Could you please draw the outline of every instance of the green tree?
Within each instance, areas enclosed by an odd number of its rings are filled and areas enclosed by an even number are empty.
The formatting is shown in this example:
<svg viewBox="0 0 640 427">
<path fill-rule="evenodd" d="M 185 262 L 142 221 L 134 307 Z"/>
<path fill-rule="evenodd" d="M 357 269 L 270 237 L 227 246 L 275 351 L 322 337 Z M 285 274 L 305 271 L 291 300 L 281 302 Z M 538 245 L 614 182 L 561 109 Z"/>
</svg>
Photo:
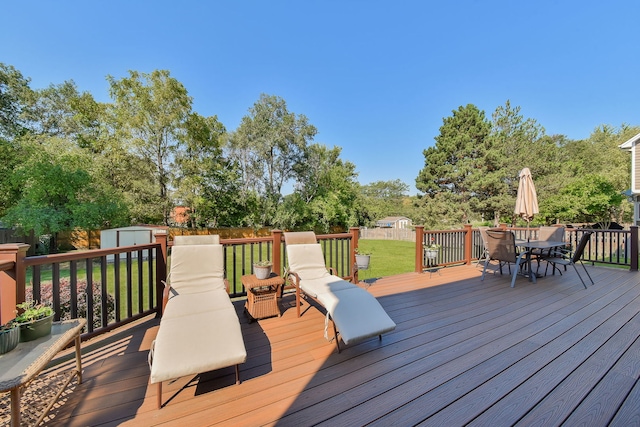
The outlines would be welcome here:
<svg viewBox="0 0 640 427">
<path fill-rule="evenodd" d="M 80 93 L 74 81 L 67 81 L 58 85 L 53 84 L 44 89 L 35 90 L 33 96 L 34 100 L 33 104 L 26 115 L 29 119 L 31 131 L 36 134 L 46 135 L 64 138 L 74 141 L 77 145 L 83 147 L 91 144 L 98 138 L 101 125 L 100 121 L 104 111 L 104 104 L 97 103 L 89 92 Z"/>
<path fill-rule="evenodd" d="M 120 200 L 115 192 L 106 190 L 98 184 L 85 167 L 90 163 L 90 157 L 64 139 L 40 136 L 23 141 L 23 154 L 28 157 L 18 168 L 12 178 L 21 190 L 21 194 L 16 204 L 9 208 L 3 218 L 3 222 L 27 231 L 33 229 L 36 235 L 51 234 L 76 228 L 94 229 L 122 225 L 127 219 L 126 207 Z"/>
<path fill-rule="evenodd" d="M 306 148 L 302 161 L 295 166 L 295 173 L 296 181 L 294 193 L 284 198 L 284 202 L 278 207 L 275 224 L 281 228 L 292 229 L 311 229 L 321 232 L 330 232 L 333 227 L 344 229 L 357 224 L 356 215 L 358 192 L 357 174 L 353 163 L 340 159 L 341 148 L 337 147 L 330 149 L 320 144 L 311 144 Z"/>
<path fill-rule="evenodd" d="M 591 216 L 590 222 L 599 221 L 606 223 L 613 219 L 619 222 L 624 222 L 633 208 L 625 199 L 611 210 L 613 218 L 605 219 L 606 215 L 599 219 L 599 215 L 586 215 L 585 212 L 594 208 L 584 208 L 585 202 L 563 200 L 568 197 L 564 189 L 584 185 L 584 177 L 593 175 L 596 170 L 600 180 L 605 181 L 612 186 L 612 191 L 622 194 L 629 187 L 630 156 L 617 146 L 639 132 L 638 128 L 629 127 L 624 125 L 617 129 L 607 125 L 597 127 L 586 140 L 559 140 L 557 152 L 558 158 L 557 169 L 543 179 L 540 194 L 540 203 L 541 217 L 552 223 L 557 220 L 583 222 L 584 218 Z M 566 206 L 560 209 L 563 204 L 578 202 L 576 207 Z M 577 214 L 576 218 L 569 217 L 572 212 Z M 560 218 L 556 217 L 560 213 Z"/>
<path fill-rule="evenodd" d="M 360 191 L 361 203 L 363 207 L 363 212 L 362 216 L 366 216 L 369 220 L 362 225 L 372 226 L 379 219 L 388 216 L 410 216 L 407 212 L 409 206 L 407 194 L 409 190 L 409 186 L 401 180 L 397 179 L 390 181 L 377 181 L 360 187 Z"/>
<path fill-rule="evenodd" d="M 430 197 L 426 197 L 419 194 L 415 200 L 415 213 L 413 218 L 414 224 L 419 224 L 424 225 L 426 229 L 447 229 L 458 228 L 462 224 L 466 224 L 468 220 L 464 210 L 459 209 L 458 204 L 459 198 L 455 194 L 447 192 L 442 192 Z"/>
<path fill-rule="evenodd" d="M 186 123 L 192 108 L 192 101 L 183 85 L 171 76 L 168 70 L 156 70 L 149 74 L 130 71 L 129 77 L 117 80 L 111 76 L 107 76 L 110 86 L 110 93 L 114 103 L 111 110 L 115 126 L 115 137 L 121 140 L 138 156 L 153 168 L 151 176 L 146 175 L 150 171 L 147 168 L 137 171 L 139 175 L 145 175 L 149 186 L 155 189 L 154 197 L 144 191 L 138 203 L 142 203 L 145 209 L 143 216 L 153 222 L 169 223 L 169 217 L 173 204 L 168 190 L 172 179 L 171 162 L 185 129 Z M 142 190 L 138 187 L 133 189 Z"/>
<path fill-rule="evenodd" d="M 620 206 L 624 197 L 611 181 L 599 174 L 589 174 L 578 178 L 562 189 L 559 195 L 549 201 L 550 208 L 558 219 L 571 222 L 599 222 L 605 229 L 609 226 L 613 215 Z"/>
<path fill-rule="evenodd" d="M 482 166 L 486 142 L 491 130 L 491 124 L 485 117 L 484 112 L 479 110 L 476 106 L 470 104 L 465 107 L 460 106 L 458 110 L 454 110 L 452 116 L 444 119 L 435 145 L 424 150 L 425 165 L 416 179 L 416 187 L 426 196 L 420 198 L 422 203 L 430 203 L 437 195 L 445 193 L 449 195 L 446 199 L 453 204 L 452 209 L 441 209 L 435 215 L 447 222 L 455 218 L 459 218 L 465 223 L 471 220 L 472 212 L 470 203 L 472 198 L 476 196 L 476 182 L 482 173 Z"/>
<path fill-rule="evenodd" d="M 216 117 L 203 117 L 196 113 L 190 113 L 186 123 L 186 131 L 181 138 L 181 145 L 175 156 L 175 197 L 178 203 L 188 208 L 190 227 L 200 227 L 239 226 L 242 222 L 242 208 L 238 201 L 236 196 L 239 186 L 239 176 L 234 166 L 223 157 L 222 147 L 224 142 L 225 128 Z"/>
<path fill-rule="evenodd" d="M 242 173 L 242 180 L 245 184 L 242 193 L 246 198 L 256 194 L 261 198 L 261 216 L 254 225 L 269 225 L 273 224 L 277 207 L 282 197 L 282 188 L 285 183 L 294 179 L 294 167 L 302 161 L 307 145 L 318 132 L 304 115 L 299 115 L 289 112 L 285 101 L 279 97 L 262 94 L 257 102 L 250 108 L 248 116 L 243 117 L 241 124 L 230 138 L 229 151 L 230 160 L 239 165 Z"/>
<path fill-rule="evenodd" d="M 0 63 L 0 217 L 4 215 L 7 209 L 15 203 L 19 196 L 20 191 L 12 177 L 15 170 L 23 160 L 20 151 L 19 138 L 28 131 L 28 122 L 27 118 L 34 99 L 33 92 L 29 86 L 29 79 L 24 77 L 21 73 L 12 66 Z"/>
<path fill-rule="evenodd" d="M 30 79 L 24 77 L 20 71 L 16 70 L 13 66 L 2 63 L 0 63 L 0 140 L 11 141 L 18 136 L 22 135 L 26 129 L 27 125 L 27 118 L 30 109 L 33 103 L 33 92 L 29 85 Z"/>
<path fill-rule="evenodd" d="M 537 190 L 544 193 L 541 178 L 550 172 L 556 170 L 555 146 L 552 139 L 546 137 L 543 128 L 533 119 L 523 117 L 520 107 L 512 107 L 508 99 L 504 106 L 498 107 L 492 116 L 491 135 L 486 141 L 486 147 L 480 173 L 475 176 L 473 189 L 476 196 L 472 204 L 474 211 L 478 212 L 486 220 L 493 220 L 494 224 L 504 221 L 512 222 L 516 219 L 513 212 L 517 193 L 519 172 L 526 166 L 532 171 Z"/>
</svg>

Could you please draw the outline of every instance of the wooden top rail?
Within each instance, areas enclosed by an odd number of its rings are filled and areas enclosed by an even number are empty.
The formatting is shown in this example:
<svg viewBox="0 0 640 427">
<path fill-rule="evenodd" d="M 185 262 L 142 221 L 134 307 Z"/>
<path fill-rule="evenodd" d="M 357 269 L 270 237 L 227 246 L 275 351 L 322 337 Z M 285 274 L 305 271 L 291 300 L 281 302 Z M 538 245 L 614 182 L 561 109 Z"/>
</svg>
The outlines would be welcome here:
<svg viewBox="0 0 640 427">
<path fill-rule="evenodd" d="M 223 245 L 238 245 L 254 243 L 261 243 L 272 242 L 273 238 L 270 236 L 266 237 L 243 238 L 221 239 L 220 242 Z"/>
<path fill-rule="evenodd" d="M 454 234 L 458 233 L 465 232 L 465 229 L 461 228 L 462 229 L 444 230 L 424 230 L 423 233 L 425 235 L 429 234 L 433 235 L 438 234 Z"/>
<path fill-rule="evenodd" d="M 10 270 L 14 268 L 15 263 L 14 261 L 6 260 L 0 260 L 0 271 L 6 271 Z"/>
<path fill-rule="evenodd" d="M 316 235 L 317 239 L 321 240 L 334 239 L 348 239 L 352 237 L 351 233 L 336 233 L 334 234 L 330 234 Z"/>
<path fill-rule="evenodd" d="M 273 236 L 268 236 L 266 237 L 244 238 L 221 239 L 220 242 L 223 245 L 235 245 L 255 243 L 273 242 Z M 316 235 L 317 240 L 343 239 L 347 239 L 351 238 L 351 233 L 337 233 L 335 234 L 330 234 Z M 284 236 L 280 239 L 284 242 Z"/>
<path fill-rule="evenodd" d="M 86 259 L 98 258 L 104 256 L 133 252 L 141 250 L 159 248 L 162 246 L 158 243 L 151 243 L 149 244 L 144 244 L 128 246 L 122 246 L 114 248 L 89 250 L 57 254 L 28 257 L 24 259 L 25 266 L 33 266 L 72 261 L 76 261 Z"/>
</svg>

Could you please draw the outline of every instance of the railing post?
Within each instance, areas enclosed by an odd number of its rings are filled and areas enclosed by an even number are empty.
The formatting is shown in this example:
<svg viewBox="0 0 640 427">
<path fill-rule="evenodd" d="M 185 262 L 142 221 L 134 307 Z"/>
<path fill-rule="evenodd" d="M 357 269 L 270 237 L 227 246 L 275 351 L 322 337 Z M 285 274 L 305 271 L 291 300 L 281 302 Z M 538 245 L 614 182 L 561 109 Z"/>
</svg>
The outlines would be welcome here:
<svg viewBox="0 0 640 427">
<path fill-rule="evenodd" d="M 423 249 L 424 232 L 424 226 L 420 225 L 415 227 L 416 231 L 416 241 L 415 264 L 415 272 L 422 273 L 423 269 L 423 254 L 424 248 Z"/>
<path fill-rule="evenodd" d="M 639 242 L 638 239 L 638 226 L 630 226 L 631 237 L 631 241 L 630 250 L 631 252 L 630 257 L 630 271 L 638 271 Z"/>
<path fill-rule="evenodd" d="M 473 241 L 473 233 L 471 224 L 464 224 L 464 230 L 465 234 L 464 243 L 464 256 L 466 264 L 469 265 L 471 264 L 472 255 Z"/>
<path fill-rule="evenodd" d="M 0 244 L 0 261 L 8 261 L 14 263 L 13 269 L 5 271 L 0 271 L 0 324 L 4 324 L 15 317 L 16 304 L 24 302 L 26 298 L 25 290 L 26 284 L 26 268 L 24 262 L 26 255 L 30 245 L 22 243 Z"/>
<path fill-rule="evenodd" d="M 271 231 L 273 241 L 272 248 L 272 266 L 273 271 L 279 275 L 283 275 L 281 255 L 282 230 L 275 229 Z"/>
<path fill-rule="evenodd" d="M 166 230 L 156 230 L 154 234 L 155 236 L 155 243 L 159 243 L 161 247 L 160 248 L 156 255 L 156 306 L 157 312 L 156 317 L 161 317 L 163 300 L 164 286 L 163 281 L 166 282 L 167 278 L 167 243 L 168 235 Z"/>
<path fill-rule="evenodd" d="M 350 244 L 351 250 L 349 256 L 349 269 L 352 273 L 354 283 L 359 283 L 358 275 L 358 271 L 355 267 L 356 263 L 356 252 L 355 252 L 358 247 L 359 231 L 359 227 L 350 227 L 349 231 L 351 235 L 351 246 Z"/>
</svg>

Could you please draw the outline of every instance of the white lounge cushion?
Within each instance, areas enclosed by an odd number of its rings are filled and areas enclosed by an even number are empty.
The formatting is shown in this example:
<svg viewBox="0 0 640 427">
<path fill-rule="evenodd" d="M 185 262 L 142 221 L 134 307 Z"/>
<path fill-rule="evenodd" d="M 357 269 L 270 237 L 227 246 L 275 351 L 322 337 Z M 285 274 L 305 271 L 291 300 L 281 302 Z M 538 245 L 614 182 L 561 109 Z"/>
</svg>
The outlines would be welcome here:
<svg viewBox="0 0 640 427">
<path fill-rule="evenodd" d="M 199 292 L 216 288 L 221 288 L 225 289 L 224 275 L 223 249 L 222 245 L 179 245 L 173 247 L 171 253 L 171 259 L 169 277 L 171 287 L 175 289 L 182 294 L 186 293 Z"/>
<path fill-rule="evenodd" d="M 321 294 L 329 292 L 336 292 L 345 289 L 357 288 L 357 286 L 338 277 L 333 275 L 328 275 L 322 278 L 301 280 L 300 287 L 306 294 L 316 299 Z"/>
<path fill-rule="evenodd" d="M 286 249 L 289 266 L 289 270 L 298 274 L 301 280 L 307 280 L 323 278 L 330 276 L 325 264 L 324 257 L 320 244 L 303 244 L 287 245 Z"/>
<path fill-rule="evenodd" d="M 153 351 L 150 382 L 155 383 L 185 376 L 198 374 L 246 362 L 246 351 L 236 311 L 233 307 L 213 311 L 197 313 L 177 318 L 162 318 Z"/>
<path fill-rule="evenodd" d="M 319 294 L 317 298 L 330 314 L 344 343 L 348 344 L 353 341 L 358 341 L 385 333 L 394 330 L 396 325 L 379 303 L 369 292 L 352 284 L 350 289 L 343 289 L 338 291 Z"/>
<path fill-rule="evenodd" d="M 163 318 L 175 318 L 203 312 L 234 307 L 225 289 L 216 288 L 208 291 L 193 293 L 179 294 L 173 289 L 171 289 L 171 295 L 163 313 Z"/>
</svg>

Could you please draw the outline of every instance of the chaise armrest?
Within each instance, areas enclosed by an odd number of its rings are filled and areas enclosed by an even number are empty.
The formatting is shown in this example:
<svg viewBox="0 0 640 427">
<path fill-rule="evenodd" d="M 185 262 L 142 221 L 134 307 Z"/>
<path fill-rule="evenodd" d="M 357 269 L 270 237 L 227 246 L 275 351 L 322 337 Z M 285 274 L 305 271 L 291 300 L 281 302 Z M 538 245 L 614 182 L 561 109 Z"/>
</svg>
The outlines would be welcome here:
<svg viewBox="0 0 640 427">
<path fill-rule="evenodd" d="M 297 317 L 300 318 L 300 278 L 297 273 L 289 270 L 286 274 L 286 281 L 295 287 L 296 297 L 296 305 Z"/>
<path fill-rule="evenodd" d="M 162 307 L 161 314 L 165 313 L 165 309 L 169 299 L 170 289 L 171 291 L 171 285 L 165 281 L 164 280 L 160 281 L 164 284 L 164 288 L 162 302 Z"/>
<path fill-rule="evenodd" d="M 286 280 L 290 283 L 295 287 L 297 288 L 299 287 L 300 279 L 299 275 L 295 272 L 291 271 L 287 271 L 289 272 L 286 272 Z"/>
</svg>

